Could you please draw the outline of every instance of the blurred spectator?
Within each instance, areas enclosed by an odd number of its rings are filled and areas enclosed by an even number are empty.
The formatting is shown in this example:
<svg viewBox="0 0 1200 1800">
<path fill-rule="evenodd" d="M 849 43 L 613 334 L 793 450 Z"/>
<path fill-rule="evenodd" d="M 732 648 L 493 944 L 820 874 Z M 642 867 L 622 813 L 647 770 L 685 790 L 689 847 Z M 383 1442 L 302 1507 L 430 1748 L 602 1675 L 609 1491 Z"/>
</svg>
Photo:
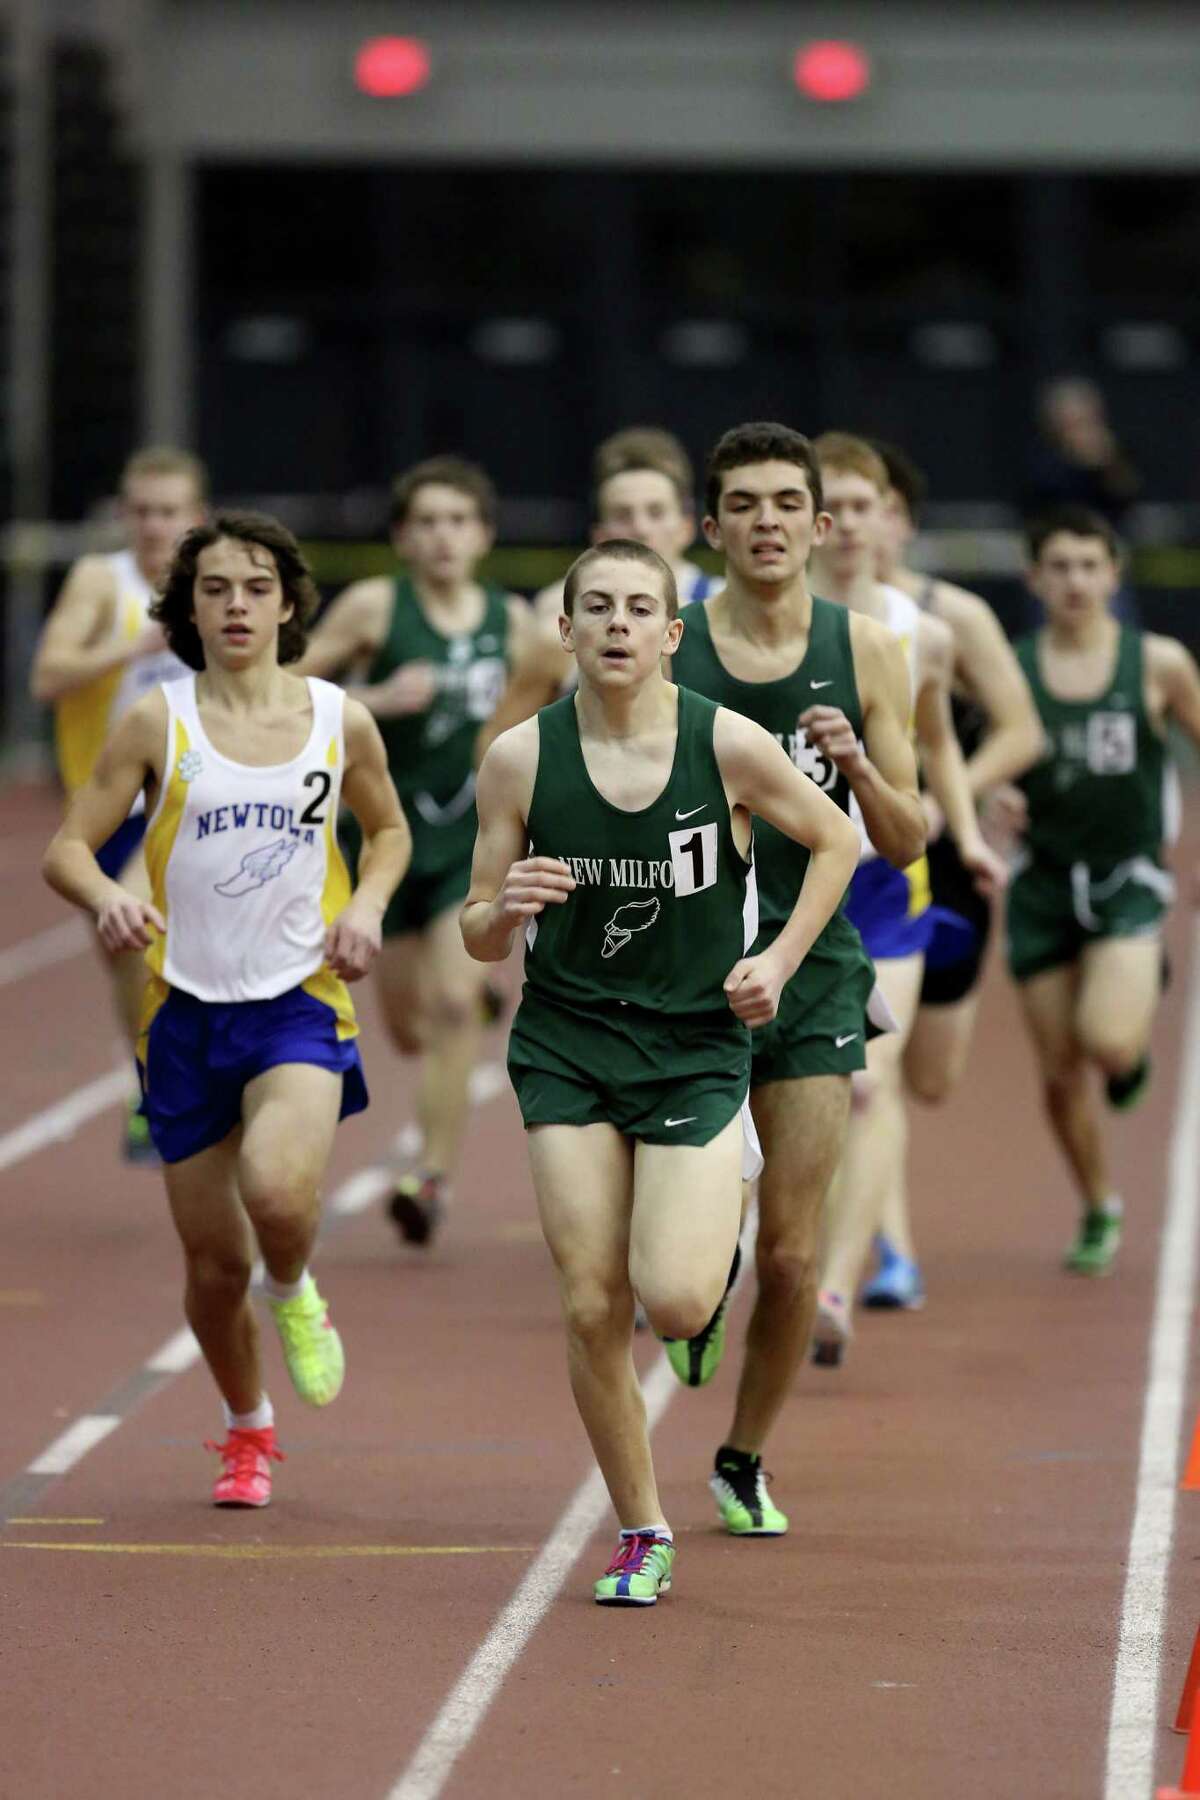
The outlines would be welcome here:
<svg viewBox="0 0 1200 1800">
<path fill-rule="evenodd" d="M 1095 383 L 1082 377 L 1059 377 L 1045 384 L 1038 395 L 1038 423 L 1042 439 L 1032 453 L 1025 509 L 1031 517 L 1065 504 L 1081 504 L 1100 513 L 1118 528 L 1142 486 L 1141 477 L 1118 442 L 1107 415 L 1104 397 Z"/>
</svg>

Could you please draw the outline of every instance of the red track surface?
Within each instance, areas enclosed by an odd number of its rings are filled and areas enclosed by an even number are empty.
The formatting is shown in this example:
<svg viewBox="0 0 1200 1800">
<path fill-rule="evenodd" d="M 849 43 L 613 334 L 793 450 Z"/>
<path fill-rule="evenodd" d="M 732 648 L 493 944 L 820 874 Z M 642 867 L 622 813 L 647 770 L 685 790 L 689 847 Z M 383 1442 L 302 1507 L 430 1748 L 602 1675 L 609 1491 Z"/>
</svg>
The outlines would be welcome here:
<svg viewBox="0 0 1200 1800">
<path fill-rule="evenodd" d="M 1138 1445 L 1186 966 L 1186 921 L 1174 925 L 1177 976 L 1157 1033 L 1158 1080 L 1144 1109 L 1114 1133 L 1131 1224 L 1117 1277 L 1091 1285 L 1058 1272 L 1074 1211 L 1045 1131 L 1010 991 L 994 967 L 968 1083 L 946 1112 L 917 1119 L 912 1170 L 931 1304 L 921 1317 L 866 1318 L 842 1373 L 805 1371 L 767 1458 L 793 1531 L 779 1542 L 733 1543 L 716 1532 L 704 1478 L 730 1409 L 732 1369 L 702 1394 L 678 1394 L 655 1436 L 662 1489 L 682 1547 L 673 1595 L 651 1613 L 601 1612 L 588 1597 L 612 1534 L 595 1539 L 520 1658 L 444 1791 L 453 1797 L 825 1795 L 835 1800 L 1075 1800 L 1099 1794 Z M 589 1467 L 566 1387 L 555 1294 L 534 1220 L 518 1118 L 508 1092 L 477 1114 L 453 1225 L 431 1258 L 404 1255 L 373 1209 L 336 1226 L 321 1255 L 321 1274 L 347 1342 L 350 1376 L 336 1408 L 312 1414 L 292 1398 L 272 1343 L 267 1348 L 286 1461 L 269 1513 L 217 1513 L 206 1504 L 212 1464 L 198 1448 L 220 1419 L 202 1368 L 173 1380 L 36 1500 L 38 1524 L 0 1520 L 0 1796 L 37 1800 L 120 1794 L 123 1800 L 265 1800 L 302 1793 L 382 1800 Z M 0 1423 L 0 1487 L 179 1328 L 179 1266 L 158 1179 L 118 1163 L 116 1110 L 0 1175 L 0 1331 L 7 1395 Z M 113 1033 L 102 975 L 84 955 L 0 990 L 1 1134 L 113 1066 Z M 65 916 L 34 873 L 54 802 L 28 792 L 1 798 L 0 951 Z M 330 1185 L 377 1157 L 409 1113 L 409 1074 L 389 1057 L 365 996 L 365 1050 L 374 1108 L 342 1132 Z M 1159 1715 L 1169 1722 L 1199 1609 L 1200 1498 L 1181 1499 Z M 1162 1730 L 1159 1779 L 1177 1777 L 1182 1743 Z"/>
</svg>

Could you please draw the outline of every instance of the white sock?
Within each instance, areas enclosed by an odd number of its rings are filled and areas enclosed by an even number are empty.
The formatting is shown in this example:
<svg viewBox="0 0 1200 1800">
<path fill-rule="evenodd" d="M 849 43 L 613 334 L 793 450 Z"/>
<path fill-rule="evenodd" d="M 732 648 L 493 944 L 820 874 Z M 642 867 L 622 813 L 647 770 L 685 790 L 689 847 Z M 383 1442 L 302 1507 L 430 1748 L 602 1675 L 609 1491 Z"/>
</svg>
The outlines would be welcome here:
<svg viewBox="0 0 1200 1800">
<path fill-rule="evenodd" d="M 620 1535 L 623 1539 L 639 1535 L 650 1534 L 666 1542 L 673 1543 L 673 1536 L 669 1526 L 659 1523 L 653 1523 L 631 1528 L 621 1528 Z"/>
<path fill-rule="evenodd" d="M 234 1414 L 226 1401 L 222 1402 L 225 1420 L 227 1429 L 250 1430 L 263 1430 L 274 1425 L 274 1413 L 272 1403 L 264 1392 L 257 1407 L 248 1413 L 242 1414 Z"/>
<path fill-rule="evenodd" d="M 263 1282 L 263 1292 L 270 1299 L 277 1302 L 289 1301 L 298 1297 L 304 1289 L 310 1278 L 306 1268 L 297 1281 L 290 1284 L 276 1281 L 268 1271 L 264 1271 Z"/>
<path fill-rule="evenodd" d="M 1124 1207 L 1122 1197 L 1116 1193 L 1111 1193 L 1102 1203 L 1099 1209 L 1107 1218 L 1123 1218 Z"/>
</svg>

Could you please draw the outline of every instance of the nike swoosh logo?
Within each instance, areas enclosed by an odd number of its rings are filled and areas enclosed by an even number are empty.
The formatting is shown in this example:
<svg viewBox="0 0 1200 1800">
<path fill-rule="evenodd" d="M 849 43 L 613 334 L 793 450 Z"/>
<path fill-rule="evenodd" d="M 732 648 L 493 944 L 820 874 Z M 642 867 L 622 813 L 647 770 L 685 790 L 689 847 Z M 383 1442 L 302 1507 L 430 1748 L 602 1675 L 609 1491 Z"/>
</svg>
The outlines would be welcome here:
<svg viewBox="0 0 1200 1800">
<path fill-rule="evenodd" d="M 844 1047 L 859 1036 L 857 1032 L 843 1036 L 835 1037 L 835 1047 L 840 1048 Z"/>
<path fill-rule="evenodd" d="M 705 803 L 688 811 L 683 811 L 676 809 L 675 814 L 676 820 L 684 820 L 693 816 L 700 811 L 705 810 Z"/>
<path fill-rule="evenodd" d="M 813 689 L 820 689 L 833 684 L 833 678 L 829 678 L 821 681 L 814 680 L 810 680 L 810 687 Z"/>
<path fill-rule="evenodd" d="M 664 1126 L 670 1128 L 683 1125 L 697 1121 L 699 1115 L 689 1116 L 689 1117 L 674 1119 L 669 1118 L 664 1121 Z"/>
</svg>

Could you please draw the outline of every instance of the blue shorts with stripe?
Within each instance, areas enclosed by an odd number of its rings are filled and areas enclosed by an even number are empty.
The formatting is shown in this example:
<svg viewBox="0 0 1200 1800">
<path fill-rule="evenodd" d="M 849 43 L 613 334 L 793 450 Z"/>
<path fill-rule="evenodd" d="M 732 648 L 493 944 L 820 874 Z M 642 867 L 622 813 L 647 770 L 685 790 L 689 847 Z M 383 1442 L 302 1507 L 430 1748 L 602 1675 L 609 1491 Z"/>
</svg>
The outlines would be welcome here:
<svg viewBox="0 0 1200 1800">
<path fill-rule="evenodd" d="M 176 1163 L 220 1142 L 241 1120 L 244 1089 L 256 1077 L 281 1064 L 304 1063 L 342 1075 L 341 1119 L 366 1109 L 368 1097 L 357 1039 L 337 1037 L 337 1017 L 332 1008 L 298 986 L 273 999 L 226 1003 L 205 1002 L 181 990 L 172 988 L 152 1020 L 144 1044 L 145 1062 L 139 1064 L 145 1114 L 154 1146 L 165 1163 Z"/>
<path fill-rule="evenodd" d="M 95 853 L 97 862 L 105 875 L 113 880 L 118 880 L 130 859 L 142 844 L 147 826 L 147 818 L 144 810 L 126 818 L 118 828 Z"/>
<path fill-rule="evenodd" d="M 859 864 L 851 882 L 844 908 L 845 915 L 857 929 L 868 953 L 874 961 L 897 959 L 927 951 L 937 920 L 936 910 L 928 905 L 927 866 L 923 859 L 910 870 L 898 870 L 881 857 L 873 857 Z"/>
</svg>

